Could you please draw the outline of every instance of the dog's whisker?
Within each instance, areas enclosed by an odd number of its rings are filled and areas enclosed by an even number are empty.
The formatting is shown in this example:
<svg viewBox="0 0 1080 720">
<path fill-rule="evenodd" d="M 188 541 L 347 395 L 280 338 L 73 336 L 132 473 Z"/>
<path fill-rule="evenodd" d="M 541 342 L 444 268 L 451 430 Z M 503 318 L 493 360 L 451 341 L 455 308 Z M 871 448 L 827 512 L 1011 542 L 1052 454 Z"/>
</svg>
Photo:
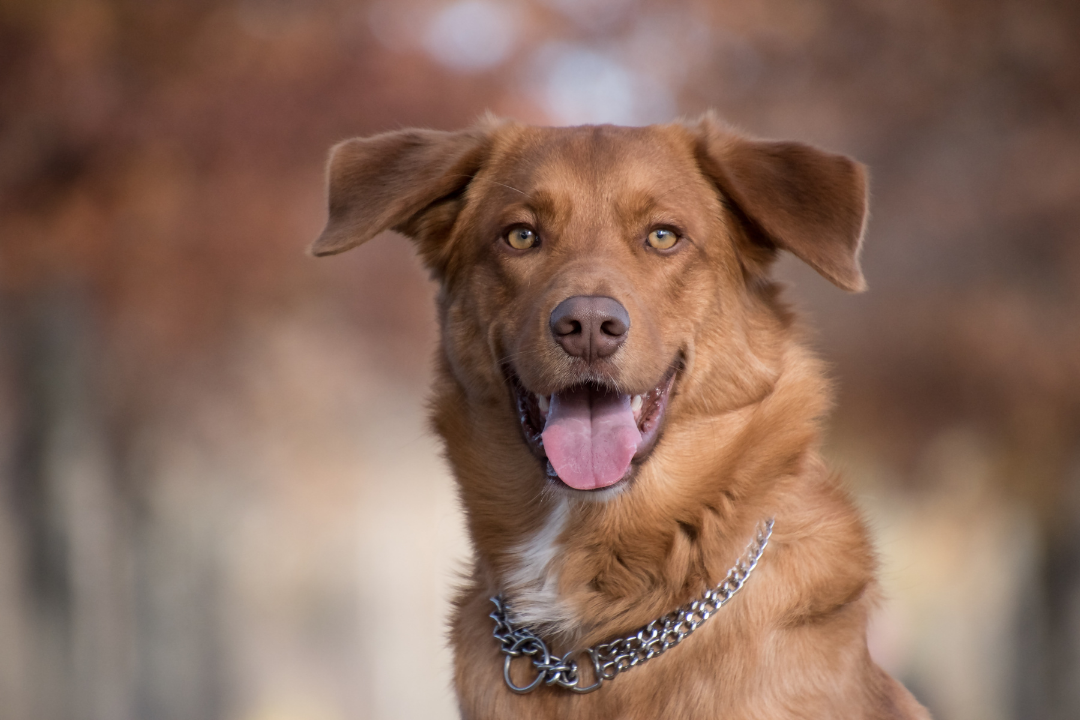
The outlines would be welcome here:
<svg viewBox="0 0 1080 720">
<path fill-rule="evenodd" d="M 481 177 L 476 175 L 472 175 L 462 173 L 458 174 L 453 174 L 454 177 L 465 177 L 469 178 L 471 182 L 481 181 L 500 186 L 520 194 L 527 198 L 531 198 L 529 194 L 519 189 L 498 181 L 488 178 Z"/>
</svg>

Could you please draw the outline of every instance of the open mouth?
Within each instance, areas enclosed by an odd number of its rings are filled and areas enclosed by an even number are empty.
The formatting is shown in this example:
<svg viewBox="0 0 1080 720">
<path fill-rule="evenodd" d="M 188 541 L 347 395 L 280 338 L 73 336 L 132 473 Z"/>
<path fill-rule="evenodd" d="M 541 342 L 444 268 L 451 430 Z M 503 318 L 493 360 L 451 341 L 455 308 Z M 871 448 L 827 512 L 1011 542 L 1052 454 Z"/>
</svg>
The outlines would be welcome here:
<svg viewBox="0 0 1080 720">
<path fill-rule="evenodd" d="M 574 384 L 545 397 L 527 390 L 509 367 L 506 372 L 513 390 L 519 419 L 526 442 L 535 455 L 545 463 L 549 476 L 576 490 L 596 490 L 614 485 L 630 475 L 634 467 L 644 461 L 656 445 L 678 366 L 676 362 L 655 387 L 642 394 L 621 393 L 609 386 L 593 383 Z"/>
</svg>

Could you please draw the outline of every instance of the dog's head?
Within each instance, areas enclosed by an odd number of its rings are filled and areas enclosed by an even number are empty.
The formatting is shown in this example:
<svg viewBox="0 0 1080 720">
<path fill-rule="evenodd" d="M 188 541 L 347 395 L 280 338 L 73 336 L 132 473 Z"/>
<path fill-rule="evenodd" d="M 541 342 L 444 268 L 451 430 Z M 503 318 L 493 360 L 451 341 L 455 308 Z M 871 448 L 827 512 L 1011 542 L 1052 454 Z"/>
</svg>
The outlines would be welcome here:
<svg viewBox="0 0 1080 720">
<path fill-rule="evenodd" d="M 441 285 L 440 306 L 445 364 L 468 404 L 500 407 L 519 447 L 538 458 L 536 477 L 579 492 L 617 486 L 649 458 L 677 404 L 713 413 L 747 404 L 770 390 L 776 346 L 762 326 L 786 324 L 765 275 L 778 250 L 789 250 L 844 290 L 861 290 L 864 284 L 858 261 L 866 207 L 865 173 L 859 163 L 797 143 L 755 141 L 738 136 L 708 116 L 696 123 L 633 128 L 604 126 L 540 128 L 490 120 L 462 133 L 408 130 L 344 142 L 334 149 L 329 168 L 329 224 L 311 249 L 315 255 L 335 255 L 391 228 L 414 239 L 427 266 Z"/>
</svg>

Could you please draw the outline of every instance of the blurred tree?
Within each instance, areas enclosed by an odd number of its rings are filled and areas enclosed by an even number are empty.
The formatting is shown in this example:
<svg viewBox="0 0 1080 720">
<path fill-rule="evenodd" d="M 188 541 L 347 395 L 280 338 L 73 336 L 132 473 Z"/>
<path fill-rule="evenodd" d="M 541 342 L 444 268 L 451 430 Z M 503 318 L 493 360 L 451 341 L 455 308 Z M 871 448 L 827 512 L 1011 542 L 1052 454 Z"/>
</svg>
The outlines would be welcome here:
<svg viewBox="0 0 1080 720">
<path fill-rule="evenodd" d="M 1067 718 L 1080 703 L 1080 332 L 1080 43 L 1080 5 L 1046 0 L 873 2 L 708 1 L 595 3 L 521 2 L 504 18 L 505 50 L 489 67 L 454 63 L 449 44 L 430 56 L 432 27 L 458 33 L 442 11 L 453 3 L 257 0 L 1 0 L 0 19 L 0 526 L 8 517 L 19 592 L 4 594 L 5 561 L 0 556 L 0 628 L 23 626 L 19 640 L 0 648 L 0 694 L 18 693 L 13 717 L 215 717 L 227 713 L 234 690 L 221 658 L 229 652 L 211 608 L 222 579 L 212 537 L 177 539 L 167 529 L 168 513 L 153 500 L 162 461 L 155 438 L 185 424 L 192 388 L 225 396 L 238 391 L 232 356 L 245 327 L 299 308 L 333 309 L 376 348 L 382 374 L 415 382 L 425 374 L 425 358 L 414 350 L 431 339 L 430 292 L 404 243 L 382 242 L 328 266 L 305 261 L 300 253 L 322 219 L 321 164 L 327 147 L 340 138 L 409 125 L 463 127 L 487 108 L 533 121 L 574 116 L 573 103 L 619 105 L 630 119 L 713 108 L 762 134 L 808 140 L 852 153 L 872 166 L 875 198 L 865 262 L 873 292 L 857 302 L 809 280 L 795 290 L 816 317 L 843 384 L 836 444 L 859 443 L 896 472 L 905 493 L 932 493 L 916 468 L 928 444 L 953 427 L 973 428 L 992 450 L 993 481 L 1013 502 L 1033 510 L 1041 532 L 1040 583 L 1027 591 L 1014 647 L 1014 717 Z"/>
</svg>

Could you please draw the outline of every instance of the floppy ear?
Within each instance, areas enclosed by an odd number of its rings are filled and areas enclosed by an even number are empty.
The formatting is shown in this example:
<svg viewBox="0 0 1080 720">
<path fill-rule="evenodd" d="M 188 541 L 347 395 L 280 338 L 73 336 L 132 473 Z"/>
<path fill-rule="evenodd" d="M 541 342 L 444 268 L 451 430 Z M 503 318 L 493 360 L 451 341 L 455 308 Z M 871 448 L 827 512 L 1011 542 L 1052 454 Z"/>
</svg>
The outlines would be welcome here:
<svg viewBox="0 0 1080 720">
<path fill-rule="evenodd" d="M 410 129 L 344 141 L 332 149 L 328 169 L 329 216 L 326 227 L 309 250 L 315 256 L 331 255 L 345 251 L 365 242 L 384 230 L 392 229 L 418 239 L 434 228 L 429 216 L 434 207 L 458 197 L 482 165 L 487 153 L 488 130 L 483 127 L 457 132 Z M 445 213 L 434 213 L 446 221 Z"/>
<path fill-rule="evenodd" d="M 715 183 L 751 227 L 751 239 L 770 248 L 780 248 L 790 251 L 836 285 L 848 291 L 862 291 L 867 287 L 858 261 L 867 213 L 867 180 L 864 166 L 844 156 L 825 152 L 802 143 L 748 140 L 727 130 L 710 114 L 705 116 L 698 125 L 698 158 L 703 170 Z"/>
</svg>

